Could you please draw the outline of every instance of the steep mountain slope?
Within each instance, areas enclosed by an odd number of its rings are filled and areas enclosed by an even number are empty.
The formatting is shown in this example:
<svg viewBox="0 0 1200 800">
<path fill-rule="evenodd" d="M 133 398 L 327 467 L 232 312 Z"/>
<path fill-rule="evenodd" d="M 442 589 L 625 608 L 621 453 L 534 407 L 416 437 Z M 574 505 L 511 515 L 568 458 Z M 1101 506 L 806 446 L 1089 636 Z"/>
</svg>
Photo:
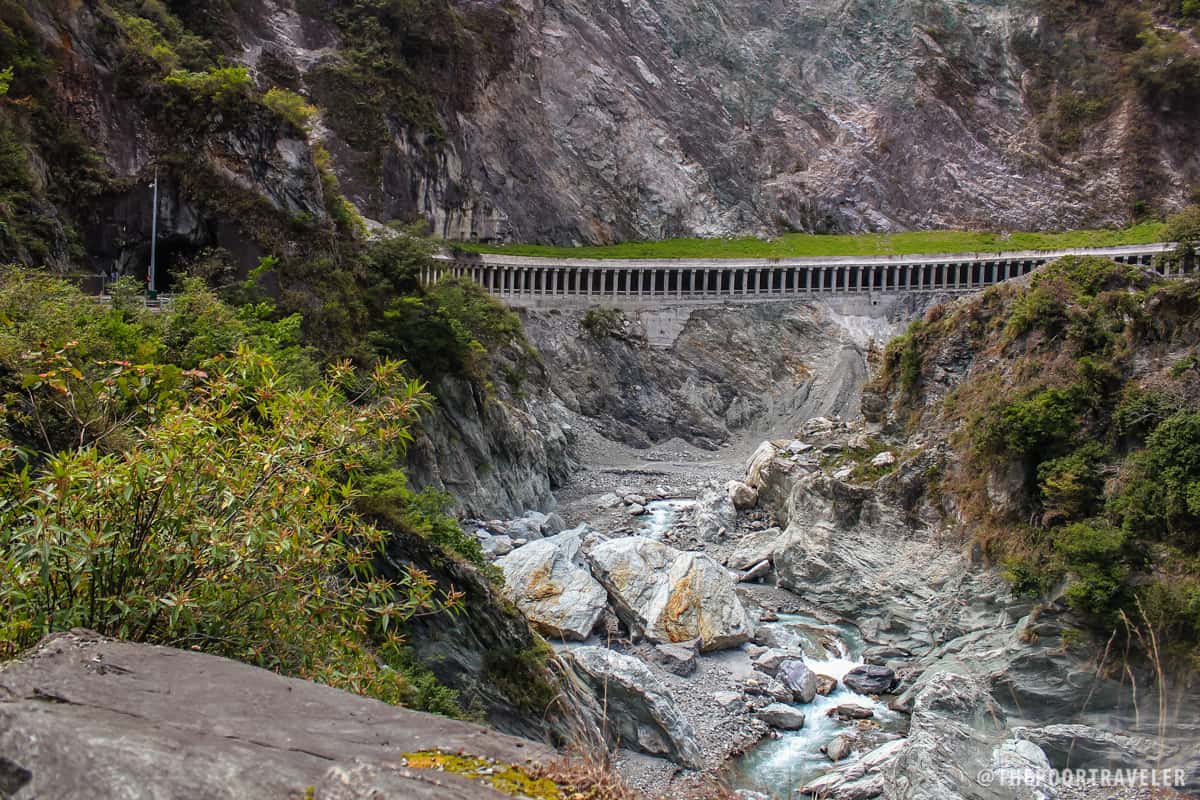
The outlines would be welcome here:
<svg viewBox="0 0 1200 800">
<path fill-rule="evenodd" d="M 0 111 L 5 118 L 4 258 L 66 265 L 87 254 L 105 271 L 141 262 L 149 232 L 147 184 L 156 160 L 164 166 L 166 261 L 217 245 L 244 263 L 304 248 L 314 230 L 345 215 L 332 195 L 345 194 L 369 218 L 384 221 L 424 218 L 444 237 L 572 242 L 802 230 L 870 230 L 947 225 L 1034 228 L 1120 223 L 1137 213 L 1180 206 L 1200 172 L 1195 157 L 1195 100 L 1200 81 L 1192 23 L 1174 4 L 840 0 L 591 3 L 530 0 L 269 0 L 259 3 L 116 0 L 86 4 L 0 3 L 0 69 L 14 68 Z M 251 85 L 214 98 L 211 74 L 223 65 L 246 65 Z M 264 97 L 272 87 L 291 103 L 241 104 L 243 89 Z M 300 99 L 281 92 L 296 91 L 322 112 L 309 120 Z M 289 220 L 284 230 L 266 221 L 274 212 Z"/>
</svg>

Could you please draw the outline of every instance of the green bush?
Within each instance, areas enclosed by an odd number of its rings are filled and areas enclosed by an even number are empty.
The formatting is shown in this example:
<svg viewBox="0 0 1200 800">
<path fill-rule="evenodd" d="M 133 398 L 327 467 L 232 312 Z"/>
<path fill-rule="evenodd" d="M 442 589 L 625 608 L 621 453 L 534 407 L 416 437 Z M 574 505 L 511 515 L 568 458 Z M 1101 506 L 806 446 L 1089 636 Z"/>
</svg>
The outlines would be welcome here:
<svg viewBox="0 0 1200 800">
<path fill-rule="evenodd" d="M 1019 400 L 994 406 L 976 422 L 976 447 L 982 451 L 1040 461 L 1060 453 L 1072 439 L 1079 427 L 1078 414 L 1082 404 L 1081 393 L 1076 387 L 1065 389 L 1048 389 L 1037 391 Z"/>
<path fill-rule="evenodd" d="M 364 479 L 362 493 L 356 504 L 359 509 L 392 529 L 406 531 L 423 537 L 445 551 L 455 554 L 493 577 L 495 571 L 487 560 L 477 539 L 463 531 L 457 520 L 448 514 L 454 500 L 449 494 L 427 487 L 416 494 L 412 491 L 403 472 L 395 469 L 382 469 Z"/>
<path fill-rule="evenodd" d="M 245 102 L 251 97 L 252 83 L 248 70 L 244 67 L 214 67 L 205 71 L 197 72 L 182 70 L 173 70 L 164 80 L 165 86 L 187 94 L 190 98 L 205 100 L 221 107 L 231 107 Z"/>
<path fill-rule="evenodd" d="M 1113 414 L 1113 433 L 1116 440 L 1130 440 L 1138 445 L 1144 444 L 1146 437 L 1166 419 L 1173 414 L 1178 405 L 1178 400 L 1158 391 L 1147 391 L 1131 386 L 1124 391 L 1118 405 Z"/>
<path fill-rule="evenodd" d="M 1105 454 L 1101 446 L 1093 442 L 1086 444 L 1068 455 L 1042 462 L 1038 468 L 1038 483 L 1044 524 L 1054 524 L 1091 517 L 1101 507 L 1103 482 L 1099 468 Z"/>
<path fill-rule="evenodd" d="M 1047 289 L 1039 286 L 1020 294 L 1010 305 L 1010 315 L 1005 327 L 1004 333 L 1006 340 L 1011 341 L 1032 330 L 1038 330 L 1053 335 L 1064 327 L 1067 320 L 1065 307 L 1062 301 Z"/>
<path fill-rule="evenodd" d="M 7 501 L 0 511 L 0 601 L 8 613 L 0 645 L 10 656 L 50 632 L 83 626 L 121 639 L 197 647 L 267 667 L 397 701 L 404 689 L 390 671 L 379 668 L 365 631 L 378 631 L 385 649 L 397 645 L 394 628 L 414 613 L 444 606 L 432 582 L 415 571 L 399 584 L 373 576 L 370 563 L 386 535 L 345 509 L 356 493 L 348 479 L 383 435 L 402 441 L 421 401 L 415 385 L 397 380 L 398 365 L 384 365 L 365 383 L 343 368 L 317 387 L 287 390 L 269 360 L 243 349 L 230 359 L 194 372 L 165 405 L 160 392 L 150 391 L 152 424 L 127 429 L 128 445 L 110 454 L 89 445 L 58 453 L 37 470 L 4 471 L 0 484 Z M 108 402 L 104 387 L 172 381 L 170 369 L 109 365 L 93 377 L 93 366 L 75 361 L 65 368 L 35 362 L 24 384 L 36 402 L 74 414 L 84 399 L 91 408 L 76 423 L 90 429 L 97 404 Z M 8 463 L 20 455 L 7 443 L 2 450 Z M 343 387 L 355 390 L 356 405 L 347 404 Z"/>
<path fill-rule="evenodd" d="M 624 333 L 627 320 L 623 312 L 615 308 L 596 307 L 588 310 L 580 321 L 581 328 L 591 336 L 598 339 L 609 338 L 619 336 Z"/>
<path fill-rule="evenodd" d="M 1180 111 L 1200 96 L 1200 57 L 1193 53 L 1187 37 L 1173 32 L 1151 27 L 1139 33 L 1140 48 L 1126 56 L 1126 66 L 1143 93 L 1150 101 Z"/>
<path fill-rule="evenodd" d="M 263 103 L 266 107 L 298 129 L 306 131 L 317 112 L 316 108 L 305 101 L 303 97 L 289 90 L 273 87 L 263 95 Z"/>
<path fill-rule="evenodd" d="M 1129 573 L 1126 536 L 1121 530 L 1101 524 L 1077 523 L 1061 529 L 1058 533 L 1055 544 L 1056 550 L 1063 558 L 1071 574 L 1071 579 L 1066 594 L 1067 601 L 1076 609 L 1111 621 L 1115 613 L 1127 600 L 1127 587 L 1125 581 Z"/>
<path fill-rule="evenodd" d="M 12 83 L 14 73 L 11 65 L 0 70 L 0 99 L 7 95 Z"/>
</svg>

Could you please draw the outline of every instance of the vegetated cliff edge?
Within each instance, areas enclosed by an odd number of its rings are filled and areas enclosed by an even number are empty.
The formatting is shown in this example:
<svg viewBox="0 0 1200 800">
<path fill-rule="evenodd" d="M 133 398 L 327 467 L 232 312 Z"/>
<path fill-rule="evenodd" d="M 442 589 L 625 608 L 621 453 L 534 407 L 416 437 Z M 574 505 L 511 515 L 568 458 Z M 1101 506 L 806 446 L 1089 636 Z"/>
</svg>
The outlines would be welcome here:
<svg viewBox="0 0 1200 800">
<path fill-rule="evenodd" d="M 1069 258 L 1054 262 L 1029 278 L 936 308 L 888 347 L 881 374 L 863 394 L 866 417 L 915 449 L 917 469 L 895 484 L 908 507 L 919 508 L 962 532 L 977 556 L 1000 568 L 1016 595 L 1043 602 L 1019 637 L 1029 648 L 1008 677 L 998 671 L 999 702 L 1055 659 L 1044 649 L 1052 646 L 1103 683 L 1073 714 L 1101 715 L 1174 746 L 1193 741 L 1200 724 L 1192 714 L 1200 639 L 1200 573 L 1195 566 L 1200 540 L 1200 507 L 1194 502 L 1200 481 L 1200 281 L 1164 281 L 1150 273 L 1098 259 Z M 1040 689 L 1052 710 L 1070 691 Z M 986 647 L 983 639 L 976 645 L 942 647 L 944 657 Z M 1038 720 L 1027 701 L 1019 716 Z M 1153 695 L 1155 708 L 1137 701 Z M 992 661 L 981 651 L 985 670 Z"/>
<path fill-rule="evenodd" d="M 759 3 L 725 0 L 699 10 L 675 0 L 619 5 L 522 1 L 335 4 L 332 0 L 277 0 L 249 5 L 119 0 L 67 6 L 6 0 L 0 34 L 0 61 L 15 70 L 0 107 L 5 120 L 5 257 L 66 263 L 81 255 L 139 273 L 149 234 L 147 183 L 155 161 L 163 165 L 165 261 L 218 244 L 252 267 L 256 257 L 300 248 L 313 226 L 346 219 L 339 193 L 378 221 L 428 219 L 441 236 L 565 243 L 796 230 L 882 230 L 936 226 L 1041 228 L 1123 223 L 1136 213 L 1181 205 L 1196 178 L 1194 118 L 1200 83 L 1192 19 L 1150 3 L 1077 4 L 946 2 Z M 280 229 L 264 224 L 262 212 L 274 209 L 291 221 Z"/>
</svg>

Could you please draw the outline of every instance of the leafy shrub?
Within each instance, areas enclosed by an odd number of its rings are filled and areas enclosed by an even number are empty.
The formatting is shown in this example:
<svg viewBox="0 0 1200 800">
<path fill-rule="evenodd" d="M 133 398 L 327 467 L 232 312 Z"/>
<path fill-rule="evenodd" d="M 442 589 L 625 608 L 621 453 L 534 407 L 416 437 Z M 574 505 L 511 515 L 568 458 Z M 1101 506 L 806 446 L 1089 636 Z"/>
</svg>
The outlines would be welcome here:
<svg viewBox="0 0 1200 800">
<path fill-rule="evenodd" d="M 616 337 L 624 333 L 626 322 L 623 312 L 615 308 L 596 307 L 587 311 L 581 320 L 580 325 L 583 330 L 593 337 L 599 339 Z"/>
<path fill-rule="evenodd" d="M 1131 440 L 1139 445 L 1143 443 L 1148 435 L 1166 419 L 1173 414 L 1178 405 L 1177 400 L 1161 392 L 1142 390 L 1136 387 L 1131 387 L 1125 390 L 1113 415 L 1113 434 L 1119 440 Z"/>
<path fill-rule="evenodd" d="M 455 554 L 489 574 L 493 572 L 477 539 L 463 531 L 457 520 L 448 514 L 454 500 L 449 494 L 427 487 L 418 493 L 412 491 L 403 472 L 395 469 L 383 469 L 367 477 L 363 483 L 362 495 L 357 502 L 357 508 L 393 529 L 405 531 L 419 535 L 446 551 Z"/>
<path fill-rule="evenodd" d="M 267 91 L 263 97 L 263 103 L 266 107 L 298 129 L 307 130 L 317 112 L 316 108 L 305 101 L 303 97 L 289 90 L 273 87 Z"/>
<path fill-rule="evenodd" d="M 1178 537 L 1180 543 L 1190 551 L 1200 550 L 1200 413 L 1179 412 L 1162 423 L 1147 439 L 1146 455 L 1143 464 L 1145 479 L 1154 481 L 1159 489 L 1155 494 L 1162 502 L 1154 510 L 1164 526 L 1163 532 Z"/>
<path fill-rule="evenodd" d="M 252 90 L 252 83 L 248 70 L 244 67 L 215 67 L 201 72 L 176 70 L 167 75 L 164 82 L 168 87 L 187 94 L 191 97 L 208 101 L 218 106 L 231 107 L 248 100 Z"/>
<path fill-rule="evenodd" d="M 1039 286 L 1031 289 L 1018 296 L 1013 302 L 1010 308 L 1010 315 L 1005 327 L 1005 338 L 1010 341 L 1032 330 L 1042 330 L 1052 335 L 1066 325 L 1066 310 L 1062 301 L 1047 289 Z"/>
<path fill-rule="evenodd" d="M 413 614 L 440 608 L 456 598 L 440 598 L 430 580 L 414 571 L 397 585 L 372 575 L 371 562 L 385 535 L 346 509 L 357 493 L 347 479 L 382 438 L 402 442 L 422 400 L 415 385 L 398 379 L 399 364 L 382 365 L 363 383 L 343 366 L 316 387 L 289 391 L 269 360 L 243 349 L 226 362 L 209 362 L 206 372 L 192 372 L 181 402 L 159 409 L 122 451 L 106 454 L 90 444 L 57 454 L 36 471 L 7 471 L 0 480 L 7 502 L 0 511 L 0 597 L 11 618 L 2 644 L 11 654 L 50 631 L 82 626 L 125 639 L 199 647 L 266 667 L 395 700 L 404 690 L 389 670 L 379 668 L 364 632 L 378 630 L 384 649 L 398 646 L 393 627 Z M 77 396 L 103 397 L 103 387 L 156 371 L 124 366 L 93 379 L 78 364 L 71 370 L 41 370 L 27 385 L 69 409 Z M 6 461 L 18 455 L 6 444 Z"/>
<path fill-rule="evenodd" d="M 1126 56 L 1126 66 L 1144 95 L 1153 102 L 1178 110 L 1195 101 L 1200 95 L 1200 58 L 1193 53 L 1186 37 L 1171 31 L 1165 31 L 1155 28 L 1148 28 L 1139 34 L 1140 48 Z"/>
<path fill-rule="evenodd" d="M 0 70 L 0 99 L 7 95 L 12 83 L 14 73 L 11 65 Z"/>
<path fill-rule="evenodd" d="M 1090 517 L 1099 510 L 1103 485 L 1099 470 L 1099 464 L 1104 455 L 1103 448 L 1092 441 L 1066 456 L 1042 462 L 1038 468 L 1038 484 L 1043 513 L 1043 524 L 1053 524 Z"/>
<path fill-rule="evenodd" d="M 1055 546 L 1073 575 L 1065 596 L 1071 606 L 1084 612 L 1111 619 L 1114 610 L 1122 605 L 1121 601 L 1126 591 L 1125 580 L 1129 572 L 1126 556 L 1127 544 L 1125 534 L 1119 529 L 1100 524 L 1076 523 L 1059 530 Z"/>
<path fill-rule="evenodd" d="M 118 18 L 125 37 L 126 51 L 126 60 L 123 67 L 127 70 L 167 75 L 178 68 L 179 58 L 174 49 L 154 22 L 143 17 L 130 14 L 119 14 Z"/>
<path fill-rule="evenodd" d="M 1081 403 L 1080 391 L 1076 388 L 1060 389 L 1056 388 L 1037 391 L 1020 400 L 994 406 L 977 421 L 977 448 L 986 452 L 1040 460 L 1050 457 L 1070 442 L 1079 426 L 1077 416 Z"/>
</svg>

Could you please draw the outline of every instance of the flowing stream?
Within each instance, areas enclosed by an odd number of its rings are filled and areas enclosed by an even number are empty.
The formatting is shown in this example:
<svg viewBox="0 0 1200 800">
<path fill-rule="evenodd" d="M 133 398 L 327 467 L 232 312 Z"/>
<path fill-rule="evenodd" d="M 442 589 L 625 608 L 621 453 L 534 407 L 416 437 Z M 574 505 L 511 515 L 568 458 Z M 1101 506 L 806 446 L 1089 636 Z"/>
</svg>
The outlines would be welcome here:
<svg viewBox="0 0 1200 800">
<path fill-rule="evenodd" d="M 861 740 L 855 751 L 837 766 L 851 763 L 869 750 L 901 734 L 907 721 L 903 715 L 889 710 L 885 704 L 847 689 L 842 684 L 842 679 L 851 669 L 863 663 L 859 657 L 864 644 L 853 626 L 825 624 L 804 615 L 780 614 L 777 622 L 767 623 L 780 629 L 781 642 L 804 651 L 806 663 L 815 673 L 838 679 L 838 687 L 828 696 L 818 695 L 811 704 L 797 706 L 805 712 L 805 724 L 801 730 L 782 733 L 778 738 L 766 739 L 734 764 L 732 777 L 735 787 L 763 792 L 773 797 L 790 798 L 802 787 L 835 767 L 820 750 L 840 734 L 849 733 Z M 875 715 L 870 720 L 844 722 L 827 713 L 841 704 L 853 704 L 871 709 Z"/>
<path fill-rule="evenodd" d="M 647 513 L 640 520 L 639 535 L 656 540 L 661 540 L 665 532 L 669 530 L 681 514 L 691 510 L 696 504 L 696 500 L 686 499 L 668 499 L 649 502 L 646 507 Z"/>
<path fill-rule="evenodd" d="M 903 734 L 908 718 L 888 709 L 885 704 L 845 688 L 841 681 L 851 669 L 862 664 L 861 654 L 865 646 L 857 629 L 850 625 L 833 625 L 801 614 L 779 614 L 777 620 L 766 624 L 774 630 L 774 639 L 778 646 L 804 651 L 806 664 L 816 673 L 837 679 L 838 687 L 828 696 L 818 695 L 811 704 L 796 706 L 805 713 L 805 725 L 798 731 L 781 733 L 778 737 L 765 739 L 733 765 L 731 777 L 735 788 L 760 791 L 772 797 L 787 798 L 797 796 L 800 788 L 834 768 L 834 764 L 820 751 L 842 733 L 850 734 L 857 739 L 855 751 L 837 766 L 851 763 L 876 746 Z M 639 535 L 658 540 L 683 516 L 696 507 L 693 499 L 671 499 L 649 502 L 646 514 L 639 518 Z M 870 708 L 874 716 L 866 721 L 843 721 L 827 713 L 844 703 Z"/>
</svg>

